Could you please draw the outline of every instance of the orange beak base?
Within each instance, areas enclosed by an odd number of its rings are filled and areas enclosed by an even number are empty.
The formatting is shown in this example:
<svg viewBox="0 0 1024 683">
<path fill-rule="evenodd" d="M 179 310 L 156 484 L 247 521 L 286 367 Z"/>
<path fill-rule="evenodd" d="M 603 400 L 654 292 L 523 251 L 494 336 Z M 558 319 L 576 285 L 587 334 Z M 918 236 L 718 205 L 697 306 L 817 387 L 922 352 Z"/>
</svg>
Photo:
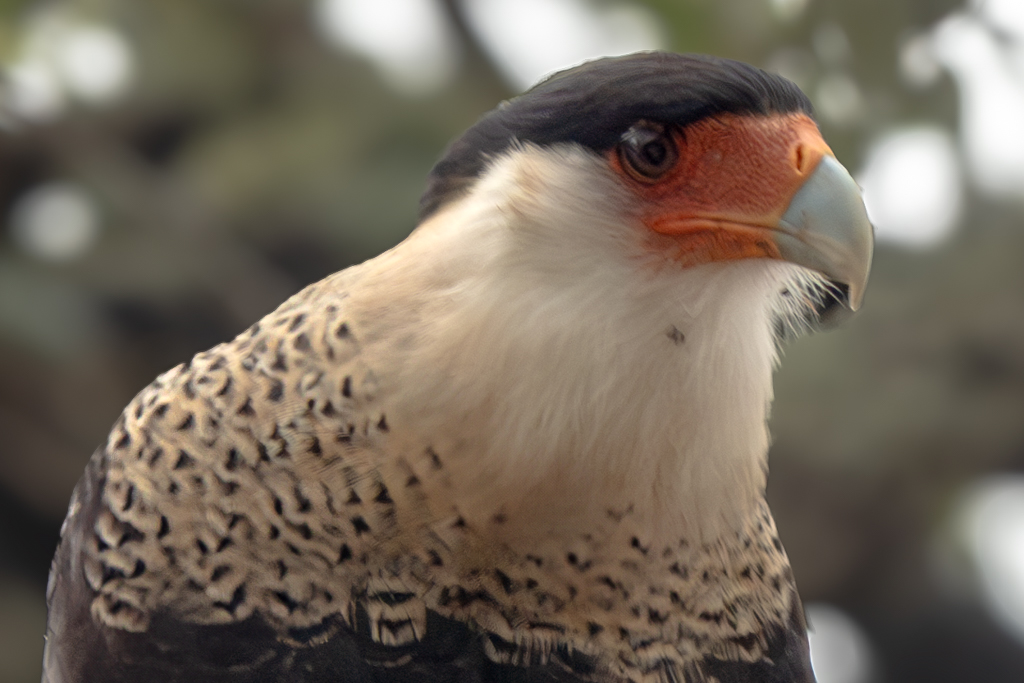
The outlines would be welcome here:
<svg viewBox="0 0 1024 683">
<path fill-rule="evenodd" d="M 613 168 L 640 197 L 641 220 L 653 233 L 658 246 L 670 250 L 672 258 L 687 266 L 708 262 L 760 257 L 781 258 L 772 234 L 794 196 L 814 171 L 823 157 L 832 154 L 813 120 L 803 114 L 763 116 L 729 114 L 703 120 L 672 132 L 679 155 L 677 164 L 667 175 L 650 184 L 636 180 L 623 169 L 621 160 L 613 150 L 608 156 Z M 657 239 L 657 234 L 671 239 Z"/>
</svg>

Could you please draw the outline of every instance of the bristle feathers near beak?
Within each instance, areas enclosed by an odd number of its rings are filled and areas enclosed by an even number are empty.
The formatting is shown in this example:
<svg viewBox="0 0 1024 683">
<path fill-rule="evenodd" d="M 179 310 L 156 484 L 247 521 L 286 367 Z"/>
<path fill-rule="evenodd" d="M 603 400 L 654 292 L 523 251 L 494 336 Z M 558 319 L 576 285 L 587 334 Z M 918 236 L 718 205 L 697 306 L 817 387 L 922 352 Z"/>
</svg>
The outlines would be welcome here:
<svg viewBox="0 0 1024 683">
<path fill-rule="evenodd" d="M 855 312 L 861 304 L 871 265 L 873 246 L 873 228 L 867 216 L 859 188 L 848 172 L 834 157 L 826 156 L 793 198 L 775 232 L 775 240 L 782 258 L 819 272 L 829 279 L 848 289 L 848 307 Z"/>
</svg>

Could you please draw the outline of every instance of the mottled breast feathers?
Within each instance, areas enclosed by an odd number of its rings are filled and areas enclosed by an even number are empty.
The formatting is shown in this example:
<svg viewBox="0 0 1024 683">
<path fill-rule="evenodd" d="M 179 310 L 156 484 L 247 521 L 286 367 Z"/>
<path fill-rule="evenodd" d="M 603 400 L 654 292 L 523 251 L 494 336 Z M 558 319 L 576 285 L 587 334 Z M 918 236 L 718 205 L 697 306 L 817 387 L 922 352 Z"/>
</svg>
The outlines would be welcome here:
<svg viewBox="0 0 1024 683">
<path fill-rule="evenodd" d="M 799 602 L 767 508 L 744 530 L 712 547 L 647 547 L 625 511 L 609 510 L 604 535 L 583 537 L 563 554 L 516 555 L 501 547 L 477 552 L 486 539 L 457 514 L 439 515 L 426 498 L 444 490 L 446 458 L 425 436 L 419 449 L 394 451 L 388 395 L 381 393 L 387 370 L 370 364 L 361 347 L 365 324 L 349 314 L 346 291 L 359 272 L 351 269 L 308 288 L 242 335 L 162 375 L 129 405 L 92 461 L 73 498 L 51 580 L 46 679 L 50 683 L 134 680 L 287 681 L 442 680 L 562 681 L 671 680 L 810 680 L 780 672 L 807 660 Z"/>
<path fill-rule="evenodd" d="M 764 494 L 772 365 L 777 358 L 775 323 L 813 314 L 813 297 L 793 295 L 821 279 L 797 263 L 752 257 L 685 267 L 644 228 L 634 193 L 608 163 L 626 127 L 652 115 L 678 127 L 723 111 L 755 116 L 810 108 L 795 86 L 751 67 L 713 58 L 649 53 L 573 68 L 485 118 L 452 146 L 430 177 L 417 231 L 395 249 L 308 287 L 236 338 L 162 374 L 127 406 L 76 488 L 51 572 L 43 683 L 211 682 L 392 683 L 428 681 L 534 683 L 813 683 L 801 603 Z"/>
</svg>

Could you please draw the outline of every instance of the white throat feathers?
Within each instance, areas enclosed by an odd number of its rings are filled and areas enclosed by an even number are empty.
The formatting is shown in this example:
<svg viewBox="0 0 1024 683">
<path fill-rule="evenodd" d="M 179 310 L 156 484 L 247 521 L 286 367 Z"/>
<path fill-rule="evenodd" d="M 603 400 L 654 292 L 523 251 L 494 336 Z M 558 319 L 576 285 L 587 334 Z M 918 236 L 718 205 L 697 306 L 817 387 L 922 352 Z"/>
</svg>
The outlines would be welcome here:
<svg viewBox="0 0 1024 683">
<path fill-rule="evenodd" d="M 443 499 L 457 501 L 458 514 L 479 522 L 498 513 L 518 521 L 504 540 L 514 545 L 534 543 L 539 536 L 575 535 L 611 510 L 629 510 L 654 540 L 681 536 L 709 543 L 749 522 L 764 497 L 769 439 L 766 421 L 772 395 L 772 374 L 777 358 L 776 328 L 809 317 L 813 301 L 803 294 L 821 283 L 820 277 L 798 266 L 770 259 L 748 259 L 684 268 L 649 243 L 634 200 L 598 156 L 571 145 L 543 149 L 526 144 L 497 159 L 464 199 L 427 222 L 397 249 L 365 265 L 362 273 L 387 272 L 393 283 L 387 311 L 365 299 L 352 302 L 378 334 L 372 336 L 391 357 L 395 424 L 410 425 L 410 443 L 432 433 L 460 435 L 434 446 L 449 459 L 452 493 Z"/>
</svg>

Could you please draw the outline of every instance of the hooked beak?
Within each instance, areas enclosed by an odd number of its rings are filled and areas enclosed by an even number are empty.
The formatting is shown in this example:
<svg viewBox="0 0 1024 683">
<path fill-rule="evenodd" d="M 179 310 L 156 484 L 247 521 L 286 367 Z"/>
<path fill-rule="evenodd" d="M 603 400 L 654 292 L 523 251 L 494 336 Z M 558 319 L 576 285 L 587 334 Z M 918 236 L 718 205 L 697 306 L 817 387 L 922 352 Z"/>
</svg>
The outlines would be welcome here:
<svg viewBox="0 0 1024 683">
<path fill-rule="evenodd" d="M 861 304 L 871 265 L 874 236 L 857 184 L 846 169 L 832 155 L 824 155 L 811 175 L 797 191 L 774 231 L 774 239 L 780 258 L 819 272 L 846 290 L 848 308 L 855 312 Z"/>
<path fill-rule="evenodd" d="M 770 258 L 784 260 L 820 273 L 835 285 L 818 310 L 828 318 L 835 317 L 837 301 L 856 311 L 862 301 L 871 264 L 874 236 L 858 186 L 822 138 L 817 125 L 805 114 L 789 114 L 765 117 L 726 115 L 693 124 L 673 137 L 680 161 L 662 178 L 650 183 L 632 182 L 625 173 L 624 181 L 634 186 L 643 207 L 642 220 L 653 233 L 668 237 L 672 256 L 683 265 L 751 258 Z M 621 164 L 613 153 L 611 163 L 621 174 Z"/>
</svg>

